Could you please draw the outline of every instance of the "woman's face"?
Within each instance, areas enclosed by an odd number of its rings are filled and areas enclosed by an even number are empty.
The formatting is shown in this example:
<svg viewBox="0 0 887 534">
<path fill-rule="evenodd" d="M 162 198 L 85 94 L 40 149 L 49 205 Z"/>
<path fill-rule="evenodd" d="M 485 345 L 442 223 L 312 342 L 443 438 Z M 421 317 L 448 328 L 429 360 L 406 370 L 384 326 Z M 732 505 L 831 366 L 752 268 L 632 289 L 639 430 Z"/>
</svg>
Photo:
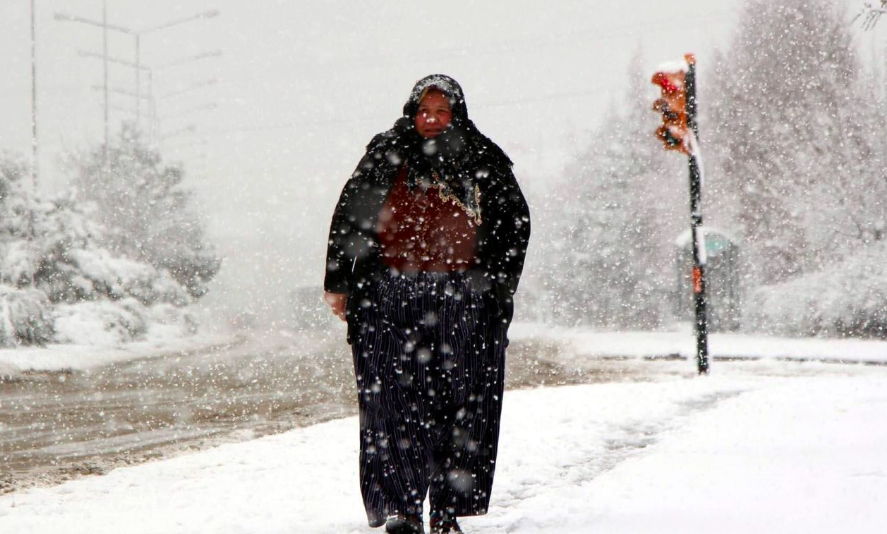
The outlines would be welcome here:
<svg viewBox="0 0 887 534">
<path fill-rule="evenodd" d="M 415 128 L 422 137 L 427 139 L 436 137 L 443 131 L 450 122 L 452 118 L 451 106 L 448 99 L 442 92 L 434 90 L 429 90 L 420 102 L 417 114 L 415 118 Z"/>
</svg>

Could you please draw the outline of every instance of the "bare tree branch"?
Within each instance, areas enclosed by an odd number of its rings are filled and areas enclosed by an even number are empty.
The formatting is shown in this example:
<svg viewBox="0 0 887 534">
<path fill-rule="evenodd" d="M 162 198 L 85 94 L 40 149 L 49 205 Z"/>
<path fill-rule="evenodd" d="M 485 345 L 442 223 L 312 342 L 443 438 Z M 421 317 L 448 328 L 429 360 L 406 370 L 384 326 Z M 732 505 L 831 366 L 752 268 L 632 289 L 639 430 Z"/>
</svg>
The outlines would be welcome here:
<svg viewBox="0 0 887 534">
<path fill-rule="evenodd" d="M 863 19 L 862 23 L 863 29 L 870 30 L 874 28 L 882 15 L 887 14 L 887 0 L 880 0 L 880 6 L 876 6 L 871 3 L 866 2 L 861 12 L 854 17 L 853 22 L 860 18 Z"/>
</svg>

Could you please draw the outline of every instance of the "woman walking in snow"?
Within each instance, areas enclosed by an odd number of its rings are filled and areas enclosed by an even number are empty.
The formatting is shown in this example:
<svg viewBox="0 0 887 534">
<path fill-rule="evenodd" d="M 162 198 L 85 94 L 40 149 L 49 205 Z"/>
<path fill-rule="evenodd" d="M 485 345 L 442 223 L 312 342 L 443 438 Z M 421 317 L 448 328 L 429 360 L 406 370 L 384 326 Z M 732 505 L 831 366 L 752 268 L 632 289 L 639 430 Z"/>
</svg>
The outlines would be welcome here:
<svg viewBox="0 0 887 534">
<path fill-rule="evenodd" d="M 324 289 L 333 312 L 348 323 L 348 341 L 352 346 L 360 412 L 360 484 L 369 524 L 392 533 L 423 533 L 423 501 L 428 493 L 431 533 L 460 533 L 457 517 L 487 513 L 495 467 L 502 401 L 507 334 L 530 233 L 529 211 L 506 154 L 476 128 L 468 116 L 462 88 L 450 76 L 432 75 L 418 81 L 393 128 L 375 137 L 342 192 L 330 228 Z"/>
</svg>

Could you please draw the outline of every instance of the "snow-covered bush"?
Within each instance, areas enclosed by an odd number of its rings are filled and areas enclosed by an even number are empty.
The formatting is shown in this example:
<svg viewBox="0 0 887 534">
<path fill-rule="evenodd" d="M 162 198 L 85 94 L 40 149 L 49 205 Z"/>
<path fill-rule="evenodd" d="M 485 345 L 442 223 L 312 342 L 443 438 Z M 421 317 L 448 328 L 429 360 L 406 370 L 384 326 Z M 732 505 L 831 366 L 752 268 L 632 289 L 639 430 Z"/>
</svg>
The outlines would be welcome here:
<svg viewBox="0 0 887 534">
<path fill-rule="evenodd" d="M 125 258 L 111 252 L 101 242 L 107 230 L 94 220 L 95 208 L 88 204 L 77 204 L 70 198 L 60 198 L 42 205 L 35 219 L 35 231 L 37 238 L 31 248 L 36 250 L 38 267 L 33 277 L 37 287 L 44 291 L 52 302 L 72 303 L 103 298 L 114 300 L 132 297 L 147 305 L 159 302 L 167 302 L 182 306 L 194 301 L 187 291 L 172 278 L 168 271 L 156 268 L 146 263 Z M 12 242 L 11 247 L 21 246 L 21 242 Z"/>
<path fill-rule="evenodd" d="M 184 256 L 174 253 L 182 235 L 201 238 L 203 233 L 177 230 L 179 224 L 188 227 L 192 222 L 180 214 L 165 219 L 162 212 L 150 212 L 159 221 L 153 226 L 171 228 L 170 233 L 153 233 L 153 256 L 133 252 L 142 244 L 139 233 L 128 235 L 125 227 L 109 228 L 103 221 L 100 208 L 95 202 L 68 192 L 51 199 L 35 198 L 26 163 L 13 156 L 0 153 L 0 289 L 2 320 L 0 327 L 0 345 L 38 344 L 47 342 L 116 344 L 137 339 L 145 334 L 154 320 L 165 326 L 167 332 L 192 333 L 197 325 L 190 313 L 169 311 L 190 304 L 205 292 L 205 284 L 218 270 L 218 260 L 204 251 L 205 245 L 198 239 Z M 131 175 L 137 190 L 140 182 L 151 181 L 151 177 Z M 186 197 L 173 192 L 167 202 L 182 203 Z M 162 199 L 140 198 L 144 202 L 162 205 Z"/>
<path fill-rule="evenodd" d="M 184 308 L 168 304 L 157 304 L 147 309 L 147 314 L 150 325 L 150 334 L 152 339 L 170 337 L 180 337 L 195 334 L 198 328 L 198 322 L 196 318 L 189 308 Z"/>
<path fill-rule="evenodd" d="M 165 270 L 159 270 L 149 265 L 124 258 L 114 257 L 106 250 L 80 250 L 69 251 L 65 256 L 66 263 L 59 262 L 56 276 L 49 292 L 50 298 L 55 302 L 66 302 L 71 303 L 84 300 L 94 300 L 101 297 L 117 300 L 131 296 L 146 305 L 162 302 L 184 305 L 194 300 Z"/>
<path fill-rule="evenodd" d="M 760 287 L 750 293 L 745 312 L 748 328 L 772 334 L 800 336 L 846 336 L 887 338 L 887 240 L 863 249 L 845 260 L 816 273 L 803 276 L 784 283 Z"/>
<path fill-rule="evenodd" d="M 0 285 L 0 347 L 12 347 L 20 345 L 43 345 L 52 339 L 54 332 L 53 320 L 50 303 L 43 293 L 32 289 L 20 290 Z"/>
<path fill-rule="evenodd" d="M 113 302 L 105 300 L 58 305 L 55 309 L 55 340 L 60 343 L 67 343 L 93 345 L 115 345 L 139 339 L 148 331 L 147 309 L 135 299 L 129 298 Z"/>
</svg>

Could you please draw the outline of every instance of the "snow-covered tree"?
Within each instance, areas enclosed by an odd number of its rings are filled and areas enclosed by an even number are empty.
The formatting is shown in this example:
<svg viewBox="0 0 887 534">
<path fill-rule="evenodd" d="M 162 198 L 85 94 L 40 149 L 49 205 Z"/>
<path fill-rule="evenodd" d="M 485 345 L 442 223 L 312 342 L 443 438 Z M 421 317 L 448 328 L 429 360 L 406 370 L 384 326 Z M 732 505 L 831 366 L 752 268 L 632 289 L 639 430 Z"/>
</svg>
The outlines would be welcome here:
<svg viewBox="0 0 887 534">
<path fill-rule="evenodd" d="M 649 73 L 643 72 L 639 54 L 632 63 L 630 70 L 631 86 L 622 103 L 613 106 L 593 137 L 594 141 L 567 170 L 567 182 L 562 191 L 564 202 L 558 207 L 560 222 L 552 253 L 554 266 L 550 285 L 555 291 L 555 302 L 561 321 L 589 324 L 609 328 L 646 328 L 658 326 L 668 308 L 666 296 L 674 279 L 670 244 L 681 222 L 676 217 L 674 200 L 686 190 L 686 170 L 681 171 L 677 158 L 670 160 L 660 149 L 653 135 L 658 117 L 650 109 Z"/>
<path fill-rule="evenodd" d="M 8 154 L 0 154 L 0 346 L 13 346 L 21 344 L 42 344 L 48 342 L 54 334 L 51 304 L 45 295 L 33 287 L 32 283 L 36 269 L 39 248 L 33 237 L 33 219 L 38 206 L 31 193 L 27 166 L 18 158 Z"/>
<path fill-rule="evenodd" d="M 156 320 L 181 324 L 189 332 L 193 327 L 193 320 L 179 308 L 194 301 L 192 294 L 174 278 L 169 270 L 121 255 L 108 247 L 108 230 L 98 219 L 96 206 L 89 202 L 77 201 L 72 191 L 64 192 L 51 200 L 34 196 L 26 164 L 12 155 L 0 155 L 0 347 L 51 342 L 115 342 L 131 340 L 146 332 L 150 322 Z"/>
<path fill-rule="evenodd" d="M 715 127 L 709 145 L 716 153 L 723 197 L 734 202 L 733 212 L 750 257 L 752 283 L 778 282 L 838 260 L 857 247 L 882 239 L 885 221 L 885 154 L 879 149 L 884 135 L 883 118 L 860 79 L 860 70 L 845 17 L 826 0 L 787 0 L 775 3 L 762 0 L 748 0 L 743 10 L 736 38 L 729 50 L 718 57 L 714 75 L 705 80 L 713 86 L 709 123 Z"/>
<path fill-rule="evenodd" d="M 191 191 L 182 186 L 184 175 L 180 166 L 165 165 L 159 152 L 148 145 L 134 127 L 125 125 L 115 143 L 109 147 L 107 166 L 104 160 L 103 150 L 99 148 L 72 162 L 77 172 L 74 182 L 79 200 L 95 203 L 100 222 L 108 229 L 105 240 L 109 249 L 132 260 L 143 262 L 168 271 L 193 297 L 198 298 L 206 292 L 208 283 L 220 269 L 220 261 L 206 240 L 203 226 L 191 207 Z"/>
</svg>

